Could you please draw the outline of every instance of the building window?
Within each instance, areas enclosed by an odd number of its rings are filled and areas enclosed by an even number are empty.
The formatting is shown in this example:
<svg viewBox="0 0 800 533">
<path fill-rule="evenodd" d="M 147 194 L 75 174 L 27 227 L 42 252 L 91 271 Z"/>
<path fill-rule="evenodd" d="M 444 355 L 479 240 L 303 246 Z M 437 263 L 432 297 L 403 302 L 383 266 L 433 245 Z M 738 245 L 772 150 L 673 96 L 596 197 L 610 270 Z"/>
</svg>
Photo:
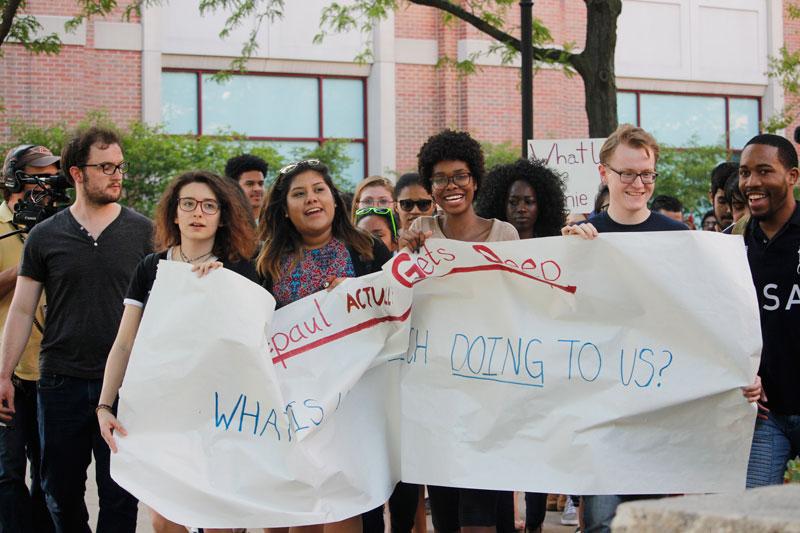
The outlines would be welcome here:
<svg viewBox="0 0 800 533">
<path fill-rule="evenodd" d="M 619 122 L 636 124 L 653 134 L 659 143 L 675 147 L 704 146 L 721 145 L 732 151 L 739 151 L 750 138 L 759 133 L 760 101 L 757 97 L 741 97 L 706 95 L 695 95 L 633 91 L 619 91 L 617 95 L 618 115 Z"/>
<path fill-rule="evenodd" d="M 355 184 L 366 176 L 366 119 L 365 78 L 300 75 L 280 75 L 252 74 L 231 76 L 227 81 L 218 83 L 212 79 L 214 73 L 205 71 L 165 70 L 162 74 L 162 119 L 166 132 L 175 134 L 218 135 L 234 132 L 244 135 L 253 142 L 271 144 L 285 159 L 292 159 L 296 150 L 311 149 L 329 140 L 347 138 L 346 153 L 354 161 L 341 177 Z"/>
</svg>

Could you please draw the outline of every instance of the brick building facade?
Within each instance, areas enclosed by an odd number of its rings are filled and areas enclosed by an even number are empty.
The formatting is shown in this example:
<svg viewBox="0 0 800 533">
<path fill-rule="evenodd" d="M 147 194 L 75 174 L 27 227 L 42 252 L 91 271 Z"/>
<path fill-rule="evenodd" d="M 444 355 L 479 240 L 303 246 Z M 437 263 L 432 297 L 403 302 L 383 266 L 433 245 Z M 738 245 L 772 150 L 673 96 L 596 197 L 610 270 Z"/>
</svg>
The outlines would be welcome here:
<svg viewBox="0 0 800 533">
<path fill-rule="evenodd" d="M 213 133 L 212 112 L 232 116 L 231 130 L 244 131 L 256 141 L 277 143 L 283 148 L 311 144 L 341 135 L 360 140 L 351 146 L 357 161 L 349 178 L 356 180 L 366 173 L 403 172 L 414 169 L 418 148 L 428 136 L 445 127 L 466 129 L 482 141 L 519 145 L 521 125 L 518 67 L 501 65 L 495 56 L 481 57 L 477 74 L 461 77 L 451 68 L 434 65 L 443 56 L 460 59 L 485 47 L 489 37 L 461 21 L 444 22 L 436 9 L 405 4 L 391 19 L 378 25 L 372 36 L 375 51 L 372 65 L 358 65 L 351 60 L 364 44 L 363 36 L 352 34 L 329 38 L 322 47 L 310 44 L 317 27 L 308 28 L 309 13 L 325 4 L 324 0 L 287 1 L 287 16 L 264 30 L 258 57 L 250 61 L 250 74 L 267 76 L 260 85 L 242 78 L 221 91 L 204 90 L 207 74 L 225 67 L 238 50 L 245 30 L 224 41 L 215 38 L 225 17 L 209 15 L 201 19 L 192 0 L 173 0 L 164 7 L 148 9 L 139 20 L 121 21 L 122 9 L 105 19 L 90 20 L 72 35 L 59 30 L 75 8 L 70 0 L 30 0 L 27 11 L 38 16 L 46 28 L 61 32 L 65 45 L 58 56 L 33 56 L 12 43 L 3 44 L 0 96 L 6 109 L 0 121 L 0 139 L 9 140 L 11 120 L 22 118 L 42 126 L 63 120 L 74 124 L 92 110 L 104 110 L 121 126 L 135 120 L 164 124 L 175 133 Z M 618 24 L 617 87 L 627 95 L 619 117 L 638 120 L 647 128 L 657 112 L 685 106 L 674 97 L 694 96 L 686 102 L 710 114 L 698 126 L 701 135 L 720 135 L 735 150 L 733 125 L 745 124 L 738 137 L 757 131 L 757 124 L 782 106 L 784 95 L 776 81 L 765 77 L 767 58 L 785 44 L 791 51 L 800 48 L 800 21 L 790 19 L 781 1 L 663 0 L 627 0 Z M 588 131 L 581 77 L 565 75 L 560 69 L 543 67 L 534 76 L 534 131 L 537 138 L 585 137 Z M 554 43 L 572 42 L 579 51 L 584 40 L 586 20 L 585 5 L 581 0 L 536 1 L 535 14 L 552 32 Z M 253 87 L 277 87 L 289 79 L 298 88 L 308 77 L 307 98 L 285 102 L 287 116 L 267 103 L 252 114 L 262 123 L 275 123 L 262 130 L 247 123 L 247 115 L 226 97 L 237 91 L 264 91 Z M 281 129 L 282 119 L 299 115 L 313 126 Z M 688 122 L 657 126 L 671 129 L 672 138 L 683 139 Z M 710 45 L 721 39 L 734 58 Z M 261 101 L 261 92 L 241 96 L 241 101 Z M 518 21 L 518 6 L 513 6 L 507 20 Z M 748 68 L 743 78 L 736 67 Z M 740 31 L 753 27 L 753 35 Z"/>
</svg>

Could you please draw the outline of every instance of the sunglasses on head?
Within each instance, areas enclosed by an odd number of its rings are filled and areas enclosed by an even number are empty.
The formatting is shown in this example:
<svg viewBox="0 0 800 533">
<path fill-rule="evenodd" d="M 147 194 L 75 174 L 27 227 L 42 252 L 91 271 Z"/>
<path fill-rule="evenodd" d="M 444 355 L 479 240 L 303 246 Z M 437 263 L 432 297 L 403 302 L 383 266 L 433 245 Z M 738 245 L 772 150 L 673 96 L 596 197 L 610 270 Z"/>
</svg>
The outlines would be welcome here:
<svg viewBox="0 0 800 533">
<path fill-rule="evenodd" d="M 415 206 L 421 211 L 428 211 L 433 203 L 433 200 L 427 199 L 416 200 L 408 199 L 404 200 L 399 200 L 398 203 L 403 211 L 409 212 L 413 210 Z"/>
<path fill-rule="evenodd" d="M 310 169 L 319 171 L 323 170 L 327 170 L 327 168 L 320 160 L 314 159 L 308 159 L 289 164 L 283 167 L 279 171 L 279 175 L 284 175 L 288 174 L 301 167 L 305 167 Z"/>
</svg>

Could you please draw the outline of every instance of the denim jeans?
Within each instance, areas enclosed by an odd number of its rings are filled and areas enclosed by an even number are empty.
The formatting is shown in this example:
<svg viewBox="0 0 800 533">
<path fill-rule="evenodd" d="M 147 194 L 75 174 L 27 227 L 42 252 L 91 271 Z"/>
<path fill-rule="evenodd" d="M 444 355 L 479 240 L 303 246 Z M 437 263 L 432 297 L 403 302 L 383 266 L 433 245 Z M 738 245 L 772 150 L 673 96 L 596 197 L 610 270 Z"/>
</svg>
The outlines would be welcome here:
<svg viewBox="0 0 800 533">
<path fill-rule="evenodd" d="M 36 381 L 21 380 L 13 376 L 15 406 L 16 412 L 12 421 L 0 429 L 0 531 L 7 533 L 26 533 L 32 531 L 47 533 L 53 530 L 52 522 L 46 504 L 40 481 L 40 451 L 37 420 Z M 31 490 L 29 491 L 25 482 L 27 461 L 30 461 Z"/>
<path fill-rule="evenodd" d="M 110 450 L 100 434 L 94 409 L 98 402 L 102 383 L 100 379 L 84 379 L 61 375 L 43 374 L 39 380 L 38 397 L 39 431 L 42 448 L 42 481 L 48 507 L 58 533 L 90 533 L 85 497 L 86 472 L 94 453 L 99 502 L 97 533 L 135 533 L 138 501 L 113 481 L 110 476 Z"/>
<path fill-rule="evenodd" d="M 756 418 L 753 438 L 748 465 L 746 487 L 750 488 L 769 485 L 782 484 L 784 474 L 788 461 L 800 453 L 800 415 L 782 415 L 770 413 L 766 413 L 767 419 Z"/>
<path fill-rule="evenodd" d="M 581 533 L 607 533 L 611 532 L 610 525 L 616 513 L 617 507 L 622 503 L 636 500 L 656 498 L 660 496 L 648 495 L 594 495 L 592 496 L 583 496 L 583 509 L 584 527 Z"/>
</svg>

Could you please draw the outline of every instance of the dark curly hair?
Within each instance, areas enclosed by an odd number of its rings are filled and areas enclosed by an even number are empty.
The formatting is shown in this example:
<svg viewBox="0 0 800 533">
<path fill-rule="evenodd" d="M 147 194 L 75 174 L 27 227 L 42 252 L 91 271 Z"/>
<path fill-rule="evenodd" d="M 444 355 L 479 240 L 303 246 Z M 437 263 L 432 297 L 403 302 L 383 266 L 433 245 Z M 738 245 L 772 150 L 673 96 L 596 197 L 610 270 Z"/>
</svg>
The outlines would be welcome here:
<svg viewBox="0 0 800 533">
<path fill-rule="evenodd" d="M 237 182 L 242 174 L 249 171 L 259 171 L 266 177 L 268 170 L 268 164 L 260 157 L 250 154 L 242 154 L 231 158 L 227 161 L 224 172 L 225 176 Z"/>
<path fill-rule="evenodd" d="M 476 211 L 479 216 L 507 221 L 507 206 L 509 191 L 513 183 L 519 180 L 529 184 L 535 192 L 538 213 L 534 226 L 534 237 L 542 237 L 560 235 L 560 230 L 565 224 L 568 211 L 566 207 L 565 186 L 560 175 L 545 165 L 543 161 L 520 159 L 513 163 L 494 166 L 486 176 L 485 183 L 477 198 Z"/>
<path fill-rule="evenodd" d="M 432 189 L 431 177 L 433 172 L 433 167 L 438 163 L 444 161 L 462 161 L 467 165 L 474 180 L 476 190 L 480 190 L 480 184 L 485 172 L 484 165 L 484 156 L 480 144 L 467 133 L 446 129 L 441 132 L 430 137 L 421 148 L 418 154 L 418 169 L 423 185 L 430 194 Z"/>
</svg>

